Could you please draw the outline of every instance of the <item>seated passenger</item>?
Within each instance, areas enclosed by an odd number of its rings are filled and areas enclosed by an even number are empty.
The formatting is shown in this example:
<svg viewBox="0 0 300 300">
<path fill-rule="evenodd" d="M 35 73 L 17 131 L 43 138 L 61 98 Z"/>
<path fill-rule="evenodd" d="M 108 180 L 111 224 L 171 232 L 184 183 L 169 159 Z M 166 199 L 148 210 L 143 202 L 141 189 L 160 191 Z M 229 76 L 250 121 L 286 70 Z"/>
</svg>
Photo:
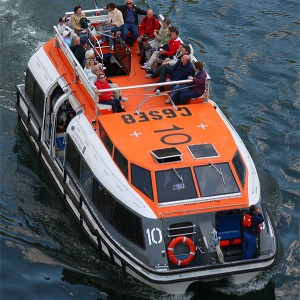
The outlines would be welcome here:
<svg viewBox="0 0 300 300">
<path fill-rule="evenodd" d="M 67 22 L 69 21 L 65 15 L 64 17 L 60 17 L 59 20 L 59 22 L 57 26 L 58 31 L 61 35 L 63 33 L 67 26 Z"/>
<path fill-rule="evenodd" d="M 118 9 L 122 12 L 124 23 L 123 27 L 122 28 L 122 32 L 121 37 L 123 41 L 126 41 L 127 36 L 129 31 L 131 34 L 128 41 L 129 46 L 133 47 L 133 44 L 138 36 L 138 15 L 146 15 L 147 13 L 146 11 L 141 9 L 135 5 L 133 4 L 133 0 L 125 0 L 125 5 L 119 6 L 118 5 Z"/>
<path fill-rule="evenodd" d="M 87 30 L 86 29 L 81 27 L 80 20 L 81 19 L 86 17 L 86 16 L 82 11 L 82 7 L 80 6 L 75 6 L 74 8 L 74 12 L 71 16 L 70 21 L 70 25 L 73 29 L 77 35 L 87 34 Z"/>
<path fill-rule="evenodd" d="M 147 41 L 147 42 L 143 47 L 141 51 L 141 62 L 139 63 L 144 63 L 144 62 L 149 60 L 153 52 L 156 50 L 169 42 L 170 38 L 169 26 L 171 21 L 170 20 L 165 18 L 162 23 L 162 24 L 161 28 L 157 31 L 156 29 L 154 32 L 154 38 Z"/>
<path fill-rule="evenodd" d="M 101 73 L 96 77 L 98 77 L 95 83 L 95 86 L 98 88 L 99 92 L 99 103 L 102 104 L 108 104 L 112 106 L 113 113 L 121 112 L 125 111 L 123 107 L 121 106 L 120 101 L 117 97 L 116 99 L 112 91 L 101 92 L 102 89 L 107 89 L 111 88 L 107 80 L 105 75 Z"/>
<path fill-rule="evenodd" d="M 101 74 L 105 75 L 104 71 L 99 68 L 99 65 L 95 65 L 91 68 L 91 72 L 88 72 L 87 75 L 93 89 L 95 89 L 95 83 L 97 79 L 97 76 Z M 123 97 L 121 94 L 121 90 L 115 90 L 117 91 L 113 91 L 114 97 L 115 98 L 119 99 L 120 101 L 124 102 L 128 101 L 128 98 Z M 109 79 L 107 79 L 108 82 L 111 88 L 118 88 L 118 85 L 114 83 Z"/>
<path fill-rule="evenodd" d="M 80 40 L 79 36 L 76 35 L 72 37 L 71 40 L 71 44 L 70 48 L 74 55 L 76 49 L 79 44 L 80 46 Z"/>
<path fill-rule="evenodd" d="M 153 15 L 153 11 L 150 9 L 147 10 L 147 14 L 148 15 L 143 18 L 139 27 L 139 35 L 137 39 L 139 47 L 139 50 L 138 55 L 141 54 L 141 51 L 145 41 L 152 39 L 155 37 L 154 32 L 159 30 L 160 29 L 160 25 L 158 19 Z"/>
<path fill-rule="evenodd" d="M 85 53 L 87 49 L 88 44 L 88 40 L 84 38 L 80 37 L 80 45 L 77 46 L 75 50 L 74 54 L 78 61 L 80 65 L 84 67 L 83 64 L 85 57 Z"/>
<path fill-rule="evenodd" d="M 161 66 L 154 70 L 146 70 L 147 73 L 146 78 L 151 78 L 159 76 L 159 81 L 157 82 L 165 82 L 167 78 L 167 75 L 169 75 L 173 72 L 175 64 L 180 60 L 183 55 L 189 55 L 191 59 L 190 47 L 183 44 L 179 45 L 179 49 L 176 54 L 172 59 L 168 59 L 168 58 L 163 62 Z M 160 87 L 160 90 L 163 91 L 165 90 L 164 87 Z"/>
<path fill-rule="evenodd" d="M 123 26 L 124 23 L 123 16 L 120 10 L 118 10 L 116 4 L 110 2 L 107 6 L 107 10 L 109 11 L 108 15 L 109 21 L 108 19 L 109 24 L 104 29 L 104 33 L 99 41 L 100 44 L 104 43 L 106 40 L 109 35 L 109 44 L 111 50 L 113 50 L 113 39 L 109 34 L 114 33 L 121 30 Z"/>
<path fill-rule="evenodd" d="M 156 51 L 154 51 L 149 60 L 147 63 L 147 67 L 152 68 L 150 69 L 155 69 L 157 68 L 157 64 L 161 63 L 167 58 L 172 58 L 172 57 L 176 52 L 181 42 L 181 39 L 179 38 L 179 34 L 178 30 L 173 27 L 174 28 L 169 28 L 169 29 L 171 33 L 171 38 L 168 44 L 163 46 L 163 47 Z"/>
<path fill-rule="evenodd" d="M 173 93 L 172 92 L 171 98 L 173 101 L 175 105 L 180 105 L 187 104 L 189 98 L 197 98 L 203 95 L 205 91 L 205 82 L 207 75 L 204 69 L 203 68 L 203 63 L 199 61 L 193 63 L 196 74 L 194 76 L 190 76 L 187 78 L 193 80 L 193 82 L 189 88 L 187 89 L 182 89 L 178 90 Z"/>
<path fill-rule="evenodd" d="M 77 35 L 70 27 L 66 26 L 64 31 L 63 31 L 62 35 L 66 44 L 70 47 L 71 45 L 71 40 L 73 36 L 77 36 Z"/>
</svg>

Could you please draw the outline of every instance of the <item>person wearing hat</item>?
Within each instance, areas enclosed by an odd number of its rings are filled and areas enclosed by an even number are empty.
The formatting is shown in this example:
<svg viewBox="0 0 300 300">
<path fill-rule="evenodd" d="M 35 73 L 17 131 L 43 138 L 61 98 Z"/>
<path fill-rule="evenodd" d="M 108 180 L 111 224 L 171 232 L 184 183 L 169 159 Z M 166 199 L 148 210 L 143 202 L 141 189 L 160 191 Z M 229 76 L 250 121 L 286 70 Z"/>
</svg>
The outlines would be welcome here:
<svg viewBox="0 0 300 300">
<path fill-rule="evenodd" d="M 256 238 L 258 235 L 260 231 L 260 224 L 264 222 L 264 218 L 260 212 L 259 208 L 254 205 L 251 205 L 248 211 L 244 216 L 243 220 L 243 224 L 244 234 L 242 247 L 243 251 L 242 259 L 245 260 L 254 258 L 256 250 Z"/>
<path fill-rule="evenodd" d="M 66 16 L 61 17 L 59 18 L 59 22 L 57 26 L 58 31 L 61 35 L 63 33 L 67 26 L 68 20 Z"/>
<path fill-rule="evenodd" d="M 88 45 L 88 40 L 84 37 L 80 37 L 80 45 L 77 46 L 75 50 L 74 54 L 81 66 L 82 65 L 84 68 L 83 62 L 84 64 L 85 55 Z"/>
</svg>

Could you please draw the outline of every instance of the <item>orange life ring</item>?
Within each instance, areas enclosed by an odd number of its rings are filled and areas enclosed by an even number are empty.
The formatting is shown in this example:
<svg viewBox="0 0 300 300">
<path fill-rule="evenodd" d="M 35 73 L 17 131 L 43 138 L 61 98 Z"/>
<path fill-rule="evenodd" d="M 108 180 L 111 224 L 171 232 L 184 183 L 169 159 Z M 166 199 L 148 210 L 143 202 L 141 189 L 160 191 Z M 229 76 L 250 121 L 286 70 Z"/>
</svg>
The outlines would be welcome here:
<svg viewBox="0 0 300 300">
<path fill-rule="evenodd" d="M 169 259 L 174 265 L 181 266 L 185 266 L 192 262 L 195 257 L 196 253 L 196 247 L 192 240 L 189 238 L 185 236 L 179 236 L 175 238 L 169 243 L 167 250 L 167 255 Z M 177 258 L 174 254 L 174 252 L 175 246 L 179 244 L 180 243 L 184 243 L 188 245 L 190 251 L 188 257 L 182 260 L 177 259 Z"/>
</svg>

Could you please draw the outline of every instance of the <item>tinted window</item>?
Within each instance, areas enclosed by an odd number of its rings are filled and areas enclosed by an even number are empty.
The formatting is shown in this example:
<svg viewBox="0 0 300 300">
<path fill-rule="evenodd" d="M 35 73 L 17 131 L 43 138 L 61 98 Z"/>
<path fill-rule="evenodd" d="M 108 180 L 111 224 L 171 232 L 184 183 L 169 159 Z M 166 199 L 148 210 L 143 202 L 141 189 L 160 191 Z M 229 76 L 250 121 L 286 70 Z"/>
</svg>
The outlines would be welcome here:
<svg viewBox="0 0 300 300">
<path fill-rule="evenodd" d="M 110 154 L 112 154 L 113 147 L 113 143 L 112 142 L 108 136 L 106 132 L 100 124 L 100 137 L 104 144 Z"/>
<path fill-rule="evenodd" d="M 91 195 L 92 197 L 93 181 L 93 175 L 91 171 L 86 163 L 82 157 L 81 160 L 81 165 L 80 176 L 80 180 L 84 188 L 90 197 Z"/>
<path fill-rule="evenodd" d="M 34 86 L 35 84 L 33 76 L 31 72 L 30 72 L 28 68 L 26 72 L 25 87 L 25 91 L 27 96 L 33 104 L 34 94 Z"/>
<path fill-rule="evenodd" d="M 148 197 L 153 200 L 153 194 L 151 178 L 151 172 L 148 170 L 138 166 L 134 164 L 131 164 L 131 178 L 132 184 Z"/>
<path fill-rule="evenodd" d="M 124 236 L 131 241 L 136 244 L 144 248 L 145 247 L 144 242 L 143 232 L 141 219 L 133 213 L 123 205 L 118 202 L 107 192 L 103 188 L 100 183 L 94 180 L 92 201 L 98 209 L 102 215 L 112 226 Z"/>
<path fill-rule="evenodd" d="M 44 105 L 45 101 L 45 97 L 44 93 L 41 88 L 40 88 L 38 84 L 35 84 L 34 102 L 34 106 L 35 106 L 37 112 L 41 118 L 43 117 Z"/>
<path fill-rule="evenodd" d="M 190 168 L 186 168 L 176 169 L 175 168 L 163 171 L 156 171 L 156 182 L 158 194 L 158 202 L 160 203 L 180 200 L 191 199 L 198 197 L 197 196 Z"/>
<path fill-rule="evenodd" d="M 35 108 L 38 114 L 42 119 L 43 116 L 45 98 L 45 94 L 44 93 L 38 84 L 35 80 L 32 74 L 28 68 L 26 72 L 25 87 L 25 91 L 27 95 L 27 96 L 30 100 Z"/>
<path fill-rule="evenodd" d="M 126 178 L 128 178 L 128 162 L 127 160 L 120 151 L 116 148 L 115 147 L 114 156 L 114 160 Z"/>
<path fill-rule="evenodd" d="M 129 210 L 127 208 L 116 201 L 115 204 L 113 211 L 112 218 L 112 225 L 123 235 L 133 242 L 143 247 L 144 247 L 144 242 L 142 226 L 141 219 Z"/>
<path fill-rule="evenodd" d="M 214 196 L 219 195 L 237 193 L 240 191 L 235 180 L 233 176 L 232 172 L 228 163 L 223 163 L 221 164 L 213 164 L 202 166 L 195 167 L 195 171 L 197 180 L 202 197 Z"/>
<path fill-rule="evenodd" d="M 66 164 L 68 164 L 71 168 L 77 178 L 79 177 L 80 158 L 80 154 L 77 149 L 75 145 L 69 136 L 67 136 L 66 158 Z"/>
<path fill-rule="evenodd" d="M 245 166 L 238 151 L 235 154 L 233 159 L 232 162 L 235 168 L 240 181 L 243 187 L 244 187 L 245 182 L 246 172 Z"/>
</svg>

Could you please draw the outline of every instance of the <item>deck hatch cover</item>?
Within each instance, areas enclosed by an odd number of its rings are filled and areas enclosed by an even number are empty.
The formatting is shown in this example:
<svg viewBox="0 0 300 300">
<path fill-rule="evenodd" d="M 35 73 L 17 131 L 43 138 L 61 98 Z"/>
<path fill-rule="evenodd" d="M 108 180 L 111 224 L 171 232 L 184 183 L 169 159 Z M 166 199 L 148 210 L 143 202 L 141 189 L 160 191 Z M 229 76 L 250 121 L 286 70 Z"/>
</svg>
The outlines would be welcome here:
<svg viewBox="0 0 300 300">
<path fill-rule="evenodd" d="M 197 144 L 193 145 L 189 145 L 188 148 L 194 159 L 200 159 L 212 157 L 217 157 L 219 156 L 217 152 L 212 144 Z"/>
<path fill-rule="evenodd" d="M 161 163 L 166 163 L 180 161 L 182 160 L 181 155 L 182 157 L 182 153 L 176 148 L 174 147 L 170 147 L 172 148 L 167 148 L 152 150 L 151 153 L 154 157 L 158 163 L 163 164 Z"/>
</svg>

